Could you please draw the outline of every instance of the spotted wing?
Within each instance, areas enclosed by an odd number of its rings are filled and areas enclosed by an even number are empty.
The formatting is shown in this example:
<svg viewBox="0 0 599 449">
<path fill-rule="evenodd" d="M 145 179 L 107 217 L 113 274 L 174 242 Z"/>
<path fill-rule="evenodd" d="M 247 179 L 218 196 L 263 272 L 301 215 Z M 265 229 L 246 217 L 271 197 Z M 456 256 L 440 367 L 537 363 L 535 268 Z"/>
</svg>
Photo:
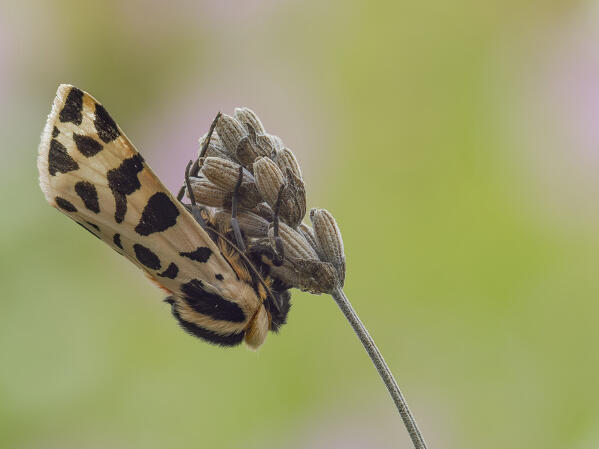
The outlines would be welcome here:
<svg viewBox="0 0 599 449">
<path fill-rule="evenodd" d="M 248 324 L 260 304 L 251 286 L 240 279 L 215 244 L 184 207 L 176 201 L 135 149 L 101 104 L 88 94 L 70 85 L 60 85 L 41 140 L 38 161 L 41 187 L 48 202 L 94 234 L 141 268 L 152 278 L 173 295 L 173 312 L 186 330 L 212 342 L 227 345 L 239 343 Z"/>
</svg>

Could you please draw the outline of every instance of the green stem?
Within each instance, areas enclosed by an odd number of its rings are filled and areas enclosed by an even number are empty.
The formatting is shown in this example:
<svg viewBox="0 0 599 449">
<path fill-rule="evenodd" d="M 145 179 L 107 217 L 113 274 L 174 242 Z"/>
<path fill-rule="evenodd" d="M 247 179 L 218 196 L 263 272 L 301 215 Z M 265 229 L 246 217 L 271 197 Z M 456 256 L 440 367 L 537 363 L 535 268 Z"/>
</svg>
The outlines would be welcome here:
<svg viewBox="0 0 599 449">
<path fill-rule="evenodd" d="M 341 288 L 338 288 L 332 292 L 332 296 L 350 324 L 366 350 L 388 390 L 396 406 L 413 443 L 415 449 L 426 449 L 427 447 L 423 437 L 394 377 L 373 340 L 351 305 L 345 294 Z"/>
</svg>

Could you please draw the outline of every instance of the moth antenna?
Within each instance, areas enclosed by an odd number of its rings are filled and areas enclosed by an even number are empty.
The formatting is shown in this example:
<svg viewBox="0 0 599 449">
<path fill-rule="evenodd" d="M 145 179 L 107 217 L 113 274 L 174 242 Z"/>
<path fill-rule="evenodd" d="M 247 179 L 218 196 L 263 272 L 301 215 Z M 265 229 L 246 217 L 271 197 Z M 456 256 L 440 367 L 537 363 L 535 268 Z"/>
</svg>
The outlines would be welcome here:
<svg viewBox="0 0 599 449">
<path fill-rule="evenodd" d="M 179 190 L 176 197 L 178 201 L 182 203 L 183 196 L 184 196 L 186 186 L 185 183 L 184 183 Z"/>
<path fill-rule="evenodd" d="M 193 216 L 200 225 L 205 229 L 207 224 L 201 215 L 200 210 L 195 201 L 195 196 L 191 188 L 190 177 L 190 168 L 192 164 L 191 159 L 186 166 L 185 175 L 185 184 L 187 188 L 187 193 L 191 203 L 191 211 Z"/>
<path fill-rule="evenodd" d="M 275 257 L 273 258 L 273 262 L 275 266 L 279 266 L 283 264 L 284 254 L 284 250 L 282 238 L 279 235 L 279 215 L 280 207 L 282 196 L 283 191 L 286 186 L 283 184 L 280 189 L 278 193 L 277 200 L 275 204 L 274 211 L 274 221 L 273 219 L 274 227 L 275 251 Z"/>
<path fill-rule="evenodd" d="M 186 170 L 186 177 L 188 173 L 192 176 L 197 176 L 199 169 L 199 162 L 200 158 L 204 157 L 205 153 L 207 150 L 212 135 L 219 118 L 223 114 L 219 111 L 210 126 L 206 139 L 203 144 L 201 150 L 199 157 L 194 161 L 190 170 L 189 165 Z M 186 178 L 184 184 L 179 190 L 177 196 L 177 200 L 181 201 L 184 195 L 185 189 L 185 185 L 188 184 Z"/>
<path fill-rule="evenodd" d="M 206 138 L 203 145 L 199 156 L 198 159 L 203 158 L 207 150 L 210 140 L 215 128 L 217 123 L 221 116 L 222 115 L 220 111 L 219 111 L 211 124 Z"/>
</svg>

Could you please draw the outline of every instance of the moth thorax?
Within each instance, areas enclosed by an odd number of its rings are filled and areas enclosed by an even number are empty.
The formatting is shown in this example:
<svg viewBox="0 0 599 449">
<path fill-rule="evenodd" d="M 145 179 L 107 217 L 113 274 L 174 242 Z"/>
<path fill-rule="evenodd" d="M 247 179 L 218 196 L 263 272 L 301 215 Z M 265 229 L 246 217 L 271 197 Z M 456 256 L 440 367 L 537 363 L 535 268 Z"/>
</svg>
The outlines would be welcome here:
<svg viewBox="0 0 599 449">
<path fill-rule="evenodd" d="M 269 318 L 264 306 L 260 305 L 259 309 L 249 323 L 245 333 L 245 341 L 249 348 L 256 350 L 264 343 L 269 329 Z"/>
</svg>

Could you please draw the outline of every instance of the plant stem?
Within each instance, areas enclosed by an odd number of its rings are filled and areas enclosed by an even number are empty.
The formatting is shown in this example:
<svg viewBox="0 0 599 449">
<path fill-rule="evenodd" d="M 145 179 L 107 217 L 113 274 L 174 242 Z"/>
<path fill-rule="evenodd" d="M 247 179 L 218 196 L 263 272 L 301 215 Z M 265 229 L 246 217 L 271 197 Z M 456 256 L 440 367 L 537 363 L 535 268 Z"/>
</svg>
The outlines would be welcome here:
<svg viewBox="0 0 599 449">
<path fill-rule="evenodd" d="M 386 386 L 396 406 L 413 443 L 415 449 L 427 449 L 425 441 L 392 373 L 370 335 L 358 316 L 341 288 L 337 288 L 331 294 L 339 307 L 351 325 L 354 331 L 362 343 Z"/>
</svg>

